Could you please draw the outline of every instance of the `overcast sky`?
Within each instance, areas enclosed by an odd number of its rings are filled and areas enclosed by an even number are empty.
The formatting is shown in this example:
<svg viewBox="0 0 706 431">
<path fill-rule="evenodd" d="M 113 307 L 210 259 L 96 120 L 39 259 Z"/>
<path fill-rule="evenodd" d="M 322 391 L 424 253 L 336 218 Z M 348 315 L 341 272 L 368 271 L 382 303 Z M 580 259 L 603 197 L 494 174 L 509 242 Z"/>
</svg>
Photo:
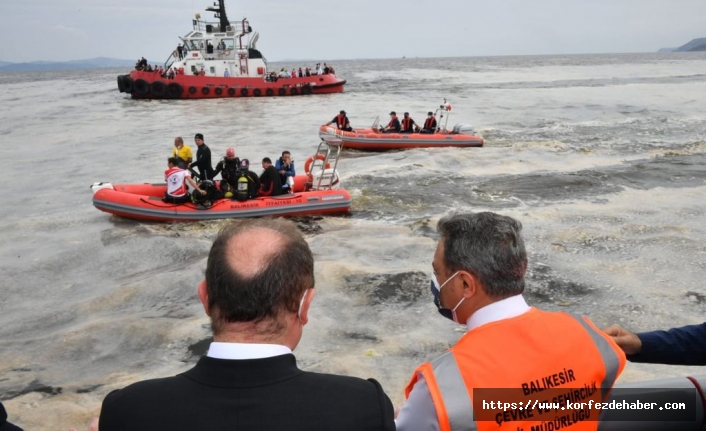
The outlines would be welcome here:
<svg viewBox="0 0 706 431">
<path fill-rule="evenodd" d="M 652 52 L 663 47 L 677 47 L 697 37 L 706 37 L 706 0 L 359 0 L 341 1 L 319 0 L 225 0 L 230 21 L 248 18 L 254 31 L 260 32 L 258 47 L 269 61 L 289 59 L 331 59 L 561 54 L 578 53 Z M 179 42 L 178 36 L 188 33 L 195 12 L 200 12 L 203 18 L 214 19 L 204 10 L 211 0 L 0 0 L 0 34 L 5 42 L 0 46 L 0 60 L 12 62 L 43 60 L 57 61 L 107 57 L 133 60 L 142 56 L 154 61 L 164 61 Z"/>
</svg>

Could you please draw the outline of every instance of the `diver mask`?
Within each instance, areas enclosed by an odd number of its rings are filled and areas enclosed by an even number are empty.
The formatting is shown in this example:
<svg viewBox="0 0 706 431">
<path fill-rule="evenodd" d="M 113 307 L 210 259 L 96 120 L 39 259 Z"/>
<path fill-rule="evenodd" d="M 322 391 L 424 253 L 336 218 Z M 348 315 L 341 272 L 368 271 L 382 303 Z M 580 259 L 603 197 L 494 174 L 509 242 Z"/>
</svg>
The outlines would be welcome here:
<svg viewBox="0 0 706 431">
<path fill-rule="evenodd" d="M 436 305 L 439 312 L 444 317 L 457 323 L 459 323 L 457 319 L 456 310 L 466 298 L 464 297 L 459 301 L 453 309 L 443 308 L 440 303 L 440 292 L 443 287 L 460 272 L 457 271 L 450 277 L 440 286 L 434 274 L 431 274 L 431 291 L 434 297 L 434 304 Z"/>
</svg>

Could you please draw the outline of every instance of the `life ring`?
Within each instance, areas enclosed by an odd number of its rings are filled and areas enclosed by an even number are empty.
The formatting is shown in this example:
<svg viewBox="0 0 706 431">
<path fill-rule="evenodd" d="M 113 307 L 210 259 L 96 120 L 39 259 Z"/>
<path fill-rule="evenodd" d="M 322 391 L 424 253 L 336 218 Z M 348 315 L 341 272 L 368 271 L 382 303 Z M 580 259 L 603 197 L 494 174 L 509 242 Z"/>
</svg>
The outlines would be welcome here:
<svg viewBox="0 0 706 431">
<path fill-rule="evenodd" d="M 149 85 L 146 80 L 139 79 L 134 82 L 133 88 L 136 93 L 141 95 L 146 94 L 149 90 Z"/>
<path fill-rule="evenodd" d="M 196 87 L 192 86 L 190 86 L 188 90 L 189 94 L 196 94 L 197 90 Z"/>
<path fill-rule="evenodd" d="M 219 87 L 214 90 L 214 91 L 216 95 L 221 95 L 222 93 L 222 88 Z"/>
<path fill-rule="evenodd" d="M 311 165 L 313 162 L 315 158 L 324 161 L 325 159 L 326 158 L 322 155 L 317 155 L 315 156 L 311 156 L 306 160 L 304 169 L 307 174 L 309 174 Z M 325 169 L 330 169 L 330 163 L 326 163 Z"/>
<path fill-rule="evenodd" d="M 240 92 L 241 96 L 245 97 L 248 96 L 248 89 L 246 88 L 242 88 Z"/>
<path fill-rule="evenodd" d="M 235 96 L 236 92 L 234 88 L 229 88 L 228 91 L 228 95 L 232 97 Z"/>
<path fill-rule="evenodd" d="M 297 88 L 295 87 L 294 87 L 290 89 L 291 96 L 292 95 L 294 96 L 299 94 L 297 93 L 299 93 Z"/>
<path fill-rule="evenodd" d="M 150 86 L 150 90 L 153 95 L 157 97 L 161 97 L 165 95 L 166 91 L 166 87 L 163 82 L 159 81 L 154 81 Z"/>
<path fill-rule="evenodd" d="M 124 77 L 123 75 L 119 75 L 117 78 L 117 81 L 119 92 L 123 93 L 124 91 L 124 84 L 123 86 Z"/>
<path fill-rule="evenodd" d="M 266 95 L 269 96 L 273 96 L 274 94 L 274 92 L 272 88 L 268 88 L 266 91 Z"/>
<path fill-rule="evenodd" d="M 183 92 L 183 89 L 180 84 L 172 82 L 167 87 L 167 95 L 171 98 L 179 98 Z"/>
<path fill-rule="evenodd" d="M 211 90 L 207 87 L 203 87 L 201 90 L 201 93 L 204 95 L 208 95 L 210 91 Z"/>
<path fill-rule="evenodd" d="M 310 85 L 306 85 L 302 87 L 302 93 L 303 95 L 307 95 L 312 94 L 312 89 Z"/>
<path fill-rule="evenodd" d="M 253 93 L 254 95 L 254 96 L 258 97 L 261 96 L 261 90 L 259 89 L 255 89 Z"/>
<path fill-rule="evenodd" d="M 124 75 L 123 78 L 123 84 L 124 92 L 127 93 L 132 93 L 133 89 L 133 82 L 132 78 L 128 75 Z"/>
<path fill-rule="evenodd" d="M 278 91 L 279 96 L 285 96 L 286 94 L 286 90 L 284 88 L 280 88 Z"/>
</svg>

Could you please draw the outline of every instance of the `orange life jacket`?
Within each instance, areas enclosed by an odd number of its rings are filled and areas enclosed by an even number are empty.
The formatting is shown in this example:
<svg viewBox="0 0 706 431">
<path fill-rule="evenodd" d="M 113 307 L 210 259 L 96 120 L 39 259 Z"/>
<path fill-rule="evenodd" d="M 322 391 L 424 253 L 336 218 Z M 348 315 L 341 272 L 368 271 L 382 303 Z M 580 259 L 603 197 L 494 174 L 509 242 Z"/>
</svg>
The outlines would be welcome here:
<svg viewBox="0 0 706 431">
<path fill-rule="evenodd" d="M 402 129 L 406 131 L 411 129 L 412 125 L 412 121 L 411 117 L 406 117 L 408 118 L 403 118 L 402 123 Z"/>
<path fill-rule="evenodd" d="M 424 129 L 432 129 L 436 126 L 434 125 L 435 121 L 435 118 L 432 116 L 431 118 L 427 118 L 424 125 Z"/>
<path fill-rule="evenodd" d="M 339 114 L 338 116 L 337 114 L 336 120 L 338 127 L 341 128 L 345 127 L 347 122 L 346 121 L 346 116 L 341 114 Z"/>
<path fill-rule="evenodd" d="M 390 128 L 394 128 L 394 124 L 396 119 L 397 119 L 397 117 L 393 117 L 395 118 L 392 118 L 388 124 L 389 129 Z"/>
<path fill-rule="evenodd" d="M 485 324 L 466 333 L 455 346 L 436 360 L 419 365 L 405 391 L 408 398 L 420 374 L 424 377 L 436 411 L 441 431 L 459 431 L 466 430 L 497 431 L 545 429 L 547 423 L 554 423 L 554 429 L 573 431 L 597 431 L 599 410 L 594 408 L 576 409 L 573 403 L 604 402 L 609 396 L 608 392 L 625 366 L 626 358 L 622 350 L 587 318 L 560 312 L 546 312 L 533 308 L 517 317 Z M 532 408 L 518 409 L 521 403 L 558 402 L 561 407 L 538 409 L 534 403 Z M 515 408 L 491 408 L 490 401 L 516 403 Z M 573 407 L 562 410 L 569 401 Z"/>
</svg>

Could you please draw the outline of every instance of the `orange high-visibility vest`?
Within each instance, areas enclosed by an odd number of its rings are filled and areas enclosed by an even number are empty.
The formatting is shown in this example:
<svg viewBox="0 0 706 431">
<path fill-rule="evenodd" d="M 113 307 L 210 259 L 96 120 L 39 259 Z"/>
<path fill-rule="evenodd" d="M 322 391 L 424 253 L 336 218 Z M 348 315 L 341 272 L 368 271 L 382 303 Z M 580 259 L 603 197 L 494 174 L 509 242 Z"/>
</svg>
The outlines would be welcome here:
<svg viewBox="0 0 706 431">
<path fill-rule="evenodd" d="M 412 121 L 411 117 L 406 117 L 408 118 L 403 118 L 402 123 L 402 129 L 406 131 L 411 129 L 412 127 Z"/>
<path fill-rule="evenodd" d="M 609 397 L 609 392 L 626 363 L 625 354 L 610 337 L 601 331 L 587 318 L 560 312 L 546 312 L 533 308 L 523 315 L 483 325 L 466 333 L 455 346 L 437 359 L 419 366 L 404 391 L 407 399 L 420 374 L 425 378 L 436 412 L 441 431 L 468 431 L 472 430 L 515 431 L 518 427 L 528 431 L 554 429 L 574 431 L 597 430 L 599 416 L 602 410 L 594 409 L 570 410 L 554 409 L 545 404 L 545 411 L 537 410 L 535 402 L 558 402 L 563 408 L 568 401 L 574 407 L 576 402 L 605 402 Z M 489 401 L 517 402 L 516 408 L 506 410 L 490 409 Z M 520 403 L 530 403 L 534 408 L 519 409 Z"/>
<path fill-rule="evenodd" d="M 346 116 L 344 115 L 339 114 L 338 116 L 337 114 L 337 124 L 339 128 L 341 128 L 345 127 L 346 123 Z"/>
</svg>

